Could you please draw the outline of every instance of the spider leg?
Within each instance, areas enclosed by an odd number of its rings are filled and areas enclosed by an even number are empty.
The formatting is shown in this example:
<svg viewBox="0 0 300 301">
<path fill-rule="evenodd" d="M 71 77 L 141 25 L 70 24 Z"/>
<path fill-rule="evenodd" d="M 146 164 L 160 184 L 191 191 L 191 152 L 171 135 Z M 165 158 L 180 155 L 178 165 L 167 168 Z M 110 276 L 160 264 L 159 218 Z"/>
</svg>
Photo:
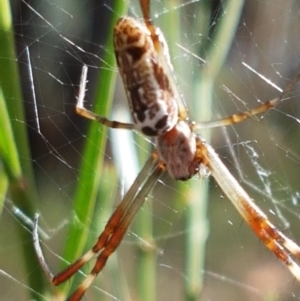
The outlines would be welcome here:
<svg viewBox="0 0 300 301">
<path fill-rule="evenodd" d="M 230 124 L 234 124 L 243 122 L 244 120 L 267 111 L 272 108 L 279 104 L 285 96 L 287 96 L 296 84 L 300 79 L 300 72 L 292 81 L 282 92 L 279 97 L 272 99 L 253 109 L 248 110 L 240 113 L 231 115 L 231 116 L 220 119 L 213 121 L 197 123 L 193 124 L 192 127 L 193 130 L 197 130 L 205 128 L 211 128 L 230 125 Z"/>
<path fill-rule="evenodd" d="M 81 299 L 85 292 L 90 286 L 98 274 L 103 268 L 106 262 L 109 257 L 116 249 L 120 243 L 129 226 L 132 222 L 134 218 L 138 211 L 145 201 L 148 194 L 162 174 L 165 170 L 165 165 L 159 162 L 155 164 L 146 181 L 143 185 L 142 189 L 139 190 L 140 186 L 135 183 L 133 185 L 136 194 L 134 198 L 131 202 L 127 204 L 126 208 L 122 208 L 122 215 L 116 222 L 110 219 L 105 228 L 104 232 L 109 232 L 103 235 L 107 237 L 103 246 L 99 244 L 102 235 L 101 234 L 97 243 L 93 248 L 94 255 L 100 250 L 99 248 L 100 246 L 102 250 L 98 256 L 94 267 L 90 273 L 81 284 L 74 293 L 70 296 L 68 300 L 73 301 L 77 301 Z M 110 223 L 114 224 L 111 227 Z M 117 208 L 116 212 L 120 208 Z"/>
<path fill-rule="evenodd" d="M 85 264 L 99 253 L 96 263 L 90 274 L 86 278 L 75 292 L 71 295 L 69 300 L 75 301 L 80 299 L 88 288 L 92 283 L 94 279 L 104 266 L 109 256 L 115 251 L 140 207 L 143 205 L 147 196 L 161 175 L 165 171 L 165 167 L 163 163 L 159 161 L 155 151 L 148 160 L 132 185 L 124 197 L 122 201 L 116 209 L 107 223 L 104 230 L 100 235 L 95 245 L 80 258 L 70 265 L 65 270 L 54 276 L 50 270 L 47 264 L 41 249 L 39 241 L 37 219 L 35 221 L 33 234 L 34 240 L 34 246 L 41 265 L 46 274 L 54 285 L 58 285 L 64 282 L 71 277 Z"/>
<path fill-rule="evenodd" d="M 240 185 L 236 179 L 230 173 L 211 146 L 205 143 L 199 139 L 198 144 L 198 157 L 203 159 L 203 164 L 210 170 L 213 177 L 244 219 L 255 233 L 263 242 L 269 250 L 273 252 L 277 258 L 281 260 L 289 269 L 294 276 L 300 281 L 300 266 L 292 259 L 287 250 L 297 257 L 300 257 L 300 247 L 282 233 L 269 221 L 267 217 L 255 203 Z"/>
<path fill-rule="evenodd" d="M 140 5 L 142 12 L 143 18 L 147 25 L 147 21 L 148 22 L 152 23 L 150 13 L 150 1 L 148 0 L 140 0 Z"/>
<path fill-rule="evenodd" d="M 104 117 L 98 115 L 91 111 L 86 109 L 84 106 L 84 100 L 86 88 L 87 78 L 87 73 L 88 69 L 86 65 L 83 66 L 83 67 L 81 76 L 79 94 L 77 100 L 76 109 L 76 113 L 88 119 L 97 121 L 98 122 L 108 127 L 113 128 L 125 129 L 130 130 L 134 130 L 135 128 L 134 124 L 115 121 L 110 120 Z"/>
<path fill-rule="evenodd" d="M 33 239 L 35 251 L 36 253 L 40 264 L 48 279 L 52 280 L 54 276 L 45 260 L 40 244 L 38 230 L 39 232 L 38 225 L 39 214 L 36 213 L 34 217 L 33 230 Z"/>
</svg>

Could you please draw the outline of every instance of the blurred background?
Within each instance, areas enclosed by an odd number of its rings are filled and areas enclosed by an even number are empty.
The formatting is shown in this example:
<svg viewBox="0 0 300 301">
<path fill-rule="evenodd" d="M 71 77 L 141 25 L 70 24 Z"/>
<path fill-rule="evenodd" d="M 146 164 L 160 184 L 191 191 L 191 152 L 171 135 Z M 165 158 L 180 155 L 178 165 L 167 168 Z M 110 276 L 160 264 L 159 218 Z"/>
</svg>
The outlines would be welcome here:
<svg viewBox="0 0 300 301">
<path fill-rule="evenodd" d="M 113 135 L 101 125 L 93 125 L 105 141 L 100 145 L 90 140 L 88 134 L 91 122 L 75 114 L 76 95 L 79 89 L 81 71 L 84 64 L 89 67 L 86 106 L 93 111 L 108 110 L 105 115 L 124 122 L 130 120 L 126 99 L 115 65 L 110 33 L 115 19 L 123 14 L 109 1 L 57 1 L 53 0 L 25 1 L 10 0 L 18 66 L 20 74 L 26 117 L 25 121 L 13 119 L 12 123 L 25 123 L 32 156 L 21 160 L 32 167 L 38 196 L 34 210 L 41 213 L 40 225 L 50 238 L 42 240 L 46 257 L 53 272 L 58 272 L 66 265 L 65 260 L 76 259 L 78 255 L 64 256 L 64 249 L 76 244 L 76 236 L 71 238 L 69 228 L 74 224 L 84 232 L 85 250 L 89 249 L 103 228 L 111 213 L 151 152 L 154 144 L 140 134 L 133 133 L 122 138 Z M 281 262 L 274 257 L 252 232 L 212 179 L 201 179 L 197 176 L 187 182 L 177 183 L 166 174 L 156 186 L 121 244 L 87 295 L 86 300 L 145 300 L 146 289 L 140 279 L 150 283 L 156 300 L 300 300 L 300 285 Z M 299 72 L 300 46 L 300 9 L 298 0 L 186 1 L 151 1 L 151 13 L 154 22 L 165 34 L 178 83 L 193 121 L 206 121 L 216 119 L 255 107 L 259 104 L 278 96 L 280 92 L 244 65 L 246 64 L 283 90 Z M 300 243 L 299 171 L 300 97 L 300 83 L 275 109 L 237 125 L 200 132 L 212 145 L 230 171 L 276 226 L 295 241 Z M 10 205 L 6 203 L 0 221 L 0 300 L 29 300 L 31 291 L 38 290 L 27 281 L 28 275 L 36 273 L 37 267 L 34 263 L 31 270 L 25 267 L 17 228 L 22 226 L 22 219 L 17 221 Z M 103 156 L 88 177 L 98 179 L 101 183 L 95 194 L 96 201 L 86 224 L 81 222 L 73 202 L 77 188 L 80 184 L 83 163 L 90 162 L 85 150 L 88 142 Z M 141 18 L 138 1 L 119 1 L 129 15 Z M 43 300 L 58 300 L 59 292 L 46 279 Z M 110 89 L 114 92 L 111 108 L 105 107 L 105 100 L 96 100 Z M 152 268 L 142 270 L 142 262 L 148 253 Z M 117 77 L 116 83 L 103 81 L 107 73 Z M 82 277 L 69 284 L 73 288 L 80 283 Z M 150 231 L 149 235 L 143 236 L 145 223 Z M 29 77 L 30 69 L 33 74 L 33 84 Z M 98 85 L 102 78 L 101 92 Z M 89 264 L 86 273 L 94 264 Z"/>
</svg>

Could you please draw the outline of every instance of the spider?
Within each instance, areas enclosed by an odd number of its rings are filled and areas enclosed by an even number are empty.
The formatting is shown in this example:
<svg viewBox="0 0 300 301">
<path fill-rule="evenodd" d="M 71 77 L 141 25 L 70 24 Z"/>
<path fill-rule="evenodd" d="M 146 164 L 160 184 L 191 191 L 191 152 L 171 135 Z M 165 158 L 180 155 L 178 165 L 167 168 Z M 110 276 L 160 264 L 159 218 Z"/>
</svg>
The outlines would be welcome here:
<svg viewBox="0 0 300 301">
<path fill-rule="evenodd" d="M 76 109 L 77 113 L 86 118 L 97 121 L 107 127 L 140 131 L 145 135 L 154 138 L 156 147 L 121 202 L 108 221 L 103 232 L 99 236 L 95 245 L 81 257 L 56 276 L 52 274 L 44 258 L 40 245 L 38 234 L 38 219 L 36 215 L 33 234 L 35 249 L 42 266 L 54 285 L 58 285 L 67 280 L 92 258 L 97 257 L 95 265 L 85 279 L 68 299 L 72 301 L 80 300 L 105 265 L 110 255 L 116 250 L 129 226 L 151 190 L 162 174 L 166 171 L 176 180 L 187 180 L 197 174 L 204 175 L 211 174 L 244 219 L 269 250 L 273 252 L 278 259 L 282 261 L 296 278 L 300 282 L 300 267 L 292 258 L 290 253 L 300 258 L 300 247 L 276 228 L 231 174 L 222 162 L 212 147 L 194 132 L 204 126 L 190 121 L 176 84 L 166 42 L 162 33 L 152 22 L 150 16 L 150 0 L 139 0 L 143 16 L 143 22 L 126 16 L 119 19 L 114 30 L 114 47 L 117 64 L 123 82 L 130 108 L 133 123 L 123 123 L 109 120 L 88 110 L 84 106 L 85 87 L 87 80 L 87 66 L 83 67 L 80 89 Z M 264 103 L 256 108 L 208 123 L 206 126 L 213 127 L 239 123 L 250 117 L 264 112 L 276 106 L 291 90 L 300 79 L 299 73 L 278 97 Z"/>
</svg>

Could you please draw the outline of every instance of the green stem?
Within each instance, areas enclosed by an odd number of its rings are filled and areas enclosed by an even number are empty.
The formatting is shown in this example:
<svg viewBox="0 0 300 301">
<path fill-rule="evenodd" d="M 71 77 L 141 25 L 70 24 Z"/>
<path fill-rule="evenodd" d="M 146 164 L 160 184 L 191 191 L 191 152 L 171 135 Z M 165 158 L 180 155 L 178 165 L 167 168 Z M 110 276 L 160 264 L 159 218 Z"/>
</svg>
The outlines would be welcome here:
<svg viewBox="0 0 300 301">
<path fill-rule="evenodd" d="M 73 206 L 74 217 L 67 234 L 67 239 L 62 257 L 69 262 L 73 262 L 74 258 L 79 258 L 82 254 L 89 235 L 89 231 L 97 200 L 102 181 L 110 181 L 102 177 L 103 162 L 105 154 L 107 135 L 107 128 L 95 122 L 90 122 L 82 157 L 81 168 L 80 166 L 78 185 L 75 194 Z M 95 113 L 104 116 L 109 116 L 109 113 L 113 97 L 116 75 L 116 73 L 111 71 L 115 68 L 115 60 L 112 47 L 113 28 L 118 17 L 124 14 L 126 7 L 125 2 L 120 0 L 113 3 L 111 8 L 113 12 L 110 22 L 110 28 L 108 34 L 104 57 L 101 59 L 110 67 L 109 70 L 105 68 L 101 69 L 94 103 Z M 111 198 L 100 196 L 101 202 L 110 202 Z M 101 131 L 98 130 L 101 126 Z"/>
<path fill-rule="evenodd" d="M 212 98 L 215 81 L 225 61 L 232 43 L 240 18 L 244 2 L 239 0 L 229 0 L 224 2 L 223 7 L 223 13 L 218 22 L 212 41 L 210 49 L 208 49 L 203 68 L 198 72 L 198 76 L 193 75 L 195 89 L 191 110 L 193 112 L 198 112 L 193 114 L 199 121 L 212 119 Z M 207 210 L 208 190 L 208 179 L 200 183 L 192 180 L 187 192 L 188 207 L 186 220 L 187 220 L 186 278 L 186 300 L 197 300 L 202 289 L 204 264 L 205 245 L 208 233 L 208 226 L 206 214 Z M 210 3 L 203 3 L 199 8 L 199 20 L 203 19 L 200 15 L 205 11 L 207 16 Z M 209 144 L 211 135 L 211 131 L 207 129 L 201 132 L 201 135 Z M 208 30 L 208 24 L 203 24 L 202 29 Z M 210 22 L 209 17 L 205 21 Z M 203 36 L 206 32 L 201 32 Z"/>
<path fill-rule="evenodd" d="M 9 1 L 3 0 L 0 5 L 0 75 L 0 81 L 2 90 L 0 103 L 1 111 L 1 124 L 0 159 L 4 169 L 1 169 L 1 180 L 2 196 L 5 196 L 9 189 L 10 195 L 15 205 L 29 217 L 33 217 L 35 205 L 37 199 L 33 174 L 32 165 L 27 163 L 31 161 L 26 126 L 21 89 L 21 80 L 18 72 L 17 59 L 14 42 L 13 28 Z M 35 255 L 32 242 L 31 233 L 19 224 L 19 241 L 22 248 L 23 255 L 28 277 L 28 286 L 33 289 L 30 290 L 31 298 L 39 301 L 46 285 L 40 276 L 42 273 Z M 2 173 L 5 172 L 6 176 Z"/>
</svg>

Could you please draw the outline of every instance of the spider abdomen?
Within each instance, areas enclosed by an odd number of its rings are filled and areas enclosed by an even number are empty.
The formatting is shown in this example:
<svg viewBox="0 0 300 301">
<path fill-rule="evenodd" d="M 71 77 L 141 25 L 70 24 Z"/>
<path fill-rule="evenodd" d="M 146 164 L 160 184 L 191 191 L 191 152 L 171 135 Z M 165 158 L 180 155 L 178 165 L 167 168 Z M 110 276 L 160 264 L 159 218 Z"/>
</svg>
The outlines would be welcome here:
<svg viewBox="0 0 300 301">
<path fill-rule="evenodd" d="M 119 19 L 115 27 L 114 34 L 114 45 L 116 58 L 119 70 L 127 96 L 133 121 L 137 129 L 148 136 L 158 136 L 165 133 L 174 127 L 178 121 L 178 106 L 167 75 L 164 69 L 164 66 L 155 50 L 150 32 L 144 23 L 130 17 L 124 17 Z"/>
</svg>

